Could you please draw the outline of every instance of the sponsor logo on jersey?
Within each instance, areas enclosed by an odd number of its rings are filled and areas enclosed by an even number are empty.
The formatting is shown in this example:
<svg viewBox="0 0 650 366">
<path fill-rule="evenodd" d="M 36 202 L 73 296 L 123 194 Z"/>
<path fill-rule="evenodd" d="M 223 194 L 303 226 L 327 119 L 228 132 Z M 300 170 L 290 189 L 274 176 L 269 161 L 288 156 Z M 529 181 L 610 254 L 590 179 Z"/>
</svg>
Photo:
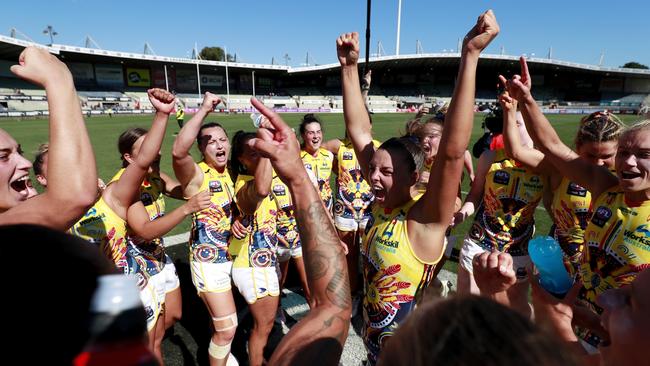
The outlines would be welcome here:
<svg viewBox="0 0 650 366">
<path fill-rule="evenodd" d="M 152 195 L 147 192 L 142 192 L 140 196 L 140 199 L 144 206 L 148 206 L 153 204 L 153 199 Z"/>
<path fill-rule="evenodd" d="M 344 161 L 345 160 L 353 160 L 353 153 L 351 152 L 344 152 L 342 157 Z"/>
<path fill-rule="evenodd" d="M 273 186 L 273 188 L 272 190 L 274 194 L 278 196 L 282 196 L 286 195 L 286 190 L 284 185 L 280 184 Z"/>
<path fill-rule="evenodd" d="M 506 185 L 508 184 L 510 179 L 510 175 L 508 172 L 501 170 L 497 170 L 494 175 L 493 180 L 493 182 L 497 184 Z"/>
<path fill-rule="evenodd" d="M 211 193 L 221 192 L 224 190 L 220 181 L 209 181 L 209 188 Z"/>
<path fill-rule="evenodd" d="M 599 206 L 594 213 L 591 222 L 597 226 L 601 227 L 602 228 L 612 216 L 612 211 L 607 207 L 603 206 Z"/>
<path fill-rule="evenodd" d="M 588 191 L 584 188 L 576 183 L 570 182 L 567 188 L 567 192 L 565 192 L 569 195 L 575 196 L 584 197 L 586 196 Z"/>
<path fill-rule="evenodd" d="M 634 231 L 626 230 L 625 229 L 624 234 L 625 238 L 634 240 L 643 244 L 650 246 L 650 230 L 648 230 L 648 224 L 642 224 L 637 227 Z"/>
</svg>

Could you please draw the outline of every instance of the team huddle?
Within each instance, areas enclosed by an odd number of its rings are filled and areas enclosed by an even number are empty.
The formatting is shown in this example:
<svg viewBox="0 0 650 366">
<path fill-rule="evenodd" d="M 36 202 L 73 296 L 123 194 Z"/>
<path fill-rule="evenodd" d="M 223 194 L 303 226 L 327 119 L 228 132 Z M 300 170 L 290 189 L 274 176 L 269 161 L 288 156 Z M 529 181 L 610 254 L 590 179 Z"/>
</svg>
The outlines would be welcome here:
<svg viewBox="0 0 650 366">
<path fill-rule="evenodd" d="M 528 253 L 528 243 L 534 233 L 534 210 L 543 202 L 554 223 L 551 235 L 560 243 L 567 271 L 577 280 L 566 300 L 575 309 L 559 339 L 579 343 L 588 353 L 616 344 L 616 336 L 603 317 L 624 305 L 599 300 L 604 293 L 631 285 L 639 273 L 650 265 L 650 120 L 626 128 L 615 115 L 604 111 L 582 118 L 573 149 L 563 143 L 533 98 L 532 82 L 525 59 L 521 58 L 521 75 L 499 78 L 504 90 L 498 100 L 503 113 L 502 130 L 493 136 L 495 143 L 481 151 L 475 172 L 467 150 L 473 126 L 478 56 L 500 32 L 493 12 L 483 13 L 463 41 L 462 56 L 451 103 L 436 114 L 420 114 L 406 122 L 406 135 L 381 142 L 373 138 L 372 125 L 358 71 L 359 41 L 357 33 L 343 33 L 335 42 L 340 65 L 346 137 L 324 142 L 322 121 L 314 114 L 303 115 L 299 129 L 300 149 L 294 132 L 274 113 L 253 97 L 251 104 L 265 116 L 256 131 L 237 131 L 231 138 L 219 123 L 203 123 L 222 99 L 208 91 L 199 110 L 181 127 L 172 149 L 173 176 L 160 171 L 160 150 L 170 116 L 177 106 L 174 95 L 160 88 L 147 91 L 155 113 L 150 129 L 132 128 L 121 133 L 118 144 L 123 166 L 106 185 L 98 179 L 93 156 L 69 70 L 47 51 L 27 47 L 12 72 L 47 89 L 50 109 L 51 142 L 40 149 L 32 167 L 46 193 L 36 194 L 27 177 L 31 165 L 22 157 L 19 144 L 0 129 L 1 161 L 8 182 L 2 203 L 1 224 L 37 223 L 81 237 L 99 249 L 121 273 L 136 276 L 147 317 L 148 347 L 162 365 L 161 343 L 166 330 L 182 317 L 180 282 L 172 260 L 165 252 L 162 237 L 189 215 L 193 218 L 188 249 L 192 281 L 211 318 L 212 337 L 208 349 L 210 365 L 235 364 L 230 351 L 238 324 L 234 290 L 247 302 L 253 321 L 247 347 L 250 365 L 265 365 L 264 350 L 278 312 L 280 294 L 292 260 L 311 313 L 290 331 L 268 362 L 272 364 L 300 364 L 300 344 L 327 336 L 340 346 L 328 356 L 337 363 L 355 307 L 360 301 L 363 318 L 363 337 L 369 365 L 404 363 L 428 348 L 407 350 L 399 340 L 409 336 L 418 325 L 411 314 L 424 305 L 439 282 L 434 281 L 450 251 L 448 236 L 453 229 L 473 215 L 471 229 L 463 235 L 458 270 L 458 294 L 487 296 L 526 318 L 565 324 L 553 317 L 553 306 L 539 306 L 541 297 Z M 459 186 L 467 169 L 472 188 L 463 203 Z M 171 213 L 165 210 L 165 196 L 186 201 Z M 197 162 L 189 153 L 195 141 L 202 156 Z M 329 186 L 332 173 L 336 174 L 336 187 Z M 528 303 L 532 284 L 533 304 Z"/>
</svg>

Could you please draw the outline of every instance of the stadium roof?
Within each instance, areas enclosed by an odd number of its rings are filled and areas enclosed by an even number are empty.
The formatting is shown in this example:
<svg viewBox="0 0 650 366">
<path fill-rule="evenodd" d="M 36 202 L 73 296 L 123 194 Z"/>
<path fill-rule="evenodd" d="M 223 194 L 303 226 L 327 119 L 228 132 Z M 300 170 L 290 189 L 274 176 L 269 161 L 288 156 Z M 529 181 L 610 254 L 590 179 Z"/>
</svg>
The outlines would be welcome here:
<svg viewBox="0 0 650 366">
<path fill-rule="evenodd" d="M 290 74 L 316 72 L 340 68 L 338 62 L 324 65 L 295 67 L 282 65 L 256 64 L 252 63 L 213 61 L 125 52 L 55 44 L 48 46 L 0 35 L 0 57 L 6 60 L 16 59 L 24 47 L 34 45 L 45 48 L 51 53 L 59 55 L 64 59 L 66 53 L 74 54 L 75 61 L 81 61 L 85 59 L 96 62 L 98 58 L 106 58 L 118 63 L 127 59 L 137 63 L 149 63 L 154 62 L 195 65 L 215 66 L 241 68 L 260 70 L 271 70 L 284 71 Z M 419 68 L 457 65 L 461 56 L 457 53 L 428 53 L 426 54 L 396 55 L 369 58 L 373 69 L 382 69 L 397 65 L 401 68 Z M 650 70 L 644 69 L 616 68 L 576 63 L 544 58 L 528 58 L 529 63 L 550 68 L 572 68 L 577 70 L 619 75 L 620 76 L 633 76 L 650 77 Z M 480 61 L 494 67 L 515 67 L 520 56 L 483 54 Z"/>
</svg>

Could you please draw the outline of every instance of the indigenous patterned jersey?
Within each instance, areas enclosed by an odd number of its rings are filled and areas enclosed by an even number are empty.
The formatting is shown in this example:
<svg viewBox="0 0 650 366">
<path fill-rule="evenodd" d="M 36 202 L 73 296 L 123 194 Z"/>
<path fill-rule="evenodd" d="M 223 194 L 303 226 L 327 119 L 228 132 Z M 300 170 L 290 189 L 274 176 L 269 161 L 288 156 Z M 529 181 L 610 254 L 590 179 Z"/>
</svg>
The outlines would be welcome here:
<svg viewBox="0 0 650 366">
<path fill-rule="evenodd" d="M 425 289 L 431 280 L 437 260 L 429 263 L 421 260 L 414 254 L 407 233 L 407 214 L 413 204 L 422 196 L 418 196 L 401 207 L 390 210 L 375 206 L 362 243 L 363 269 L 365 292 L 363 303 L 365 326 L 363 335 L 370 363 L 376 363 L 382 342 L 393 334 L 399 325 L 415 307 L 417 298 L 421 290 Z"/>
<path fill-rule="evenodd" d="M 269 195 L 263 199 L 255 213 L 252 215 L 245 215 L 242 220 L 242 224 L 250 229 L 249 233 L 242 239 L 238 239 L 233 236 L 231 242 L 230 253 L 237 256 L 233 263 L 233 268 L 264 267 L 275 267 L 277 242 L 276 222 L 277 212 L 277 206 L 271 195 Z M 253 181 L 254 177 L 245 175 L 239 175 L 235 185 L 235 190 L 236 194 L 249 182 Z"/>
<path fill-rule="evenodd" d="M 364 180 L 360 166 L 356 157 L 352 143 L 348 138 L 341 142 L 337 155 L 338 171 L 337 182 L 336 203 L 334 209 L 334 215 L 340 215 L 347 211 L 354 215 L 353 219 L 361 220 L 366 212 L 370 215 L 368 208 L 374 200 L 374 196 L 368 183 Z M 381 144 L 377 141 L 373 139 L 373 143 L 376 148 Z"/>
<path fill-rule="evenodd" d="M 553 192 L 553 200 L 551 204 L 551 214 L 554 223 L 553 228 L 553 235 L 559 243 L 564 253 L 565 261 L 568 270 L 572 273 L 576 273 L 583 250 L 584 234 L 588 220 L 591 215 L 591 195 L 589 191 L 577 184 L 572 182 L 567 178 L 563 177 L 559 185 Z"/>
<path fill-rule="evenodd" d="M 146 277 L 150 277 L 160 273 L 164 267 L 165 259 L 165 253 L 162 238 L 157 238 L 148 242 L 131 232 L 127 224 L 127 241 L 129 248 L 127 257 L 129 268 L 129 273 L 135 274 L 139 273 Z M 143 203 L 151 221 L 163 216 L 165 212 L 164 187 L 164 183 L 158 174 L 146 176 L 140 188 L 140 201 Z M 113 178 L 111 182 L 117 181 L 126 169 L 122 168 L 118 172 Z"/>
<path fill-rule="evenodd" d="M 71 234 L 87 240 L 92 243 L 97 245 L 107 258 L 111 259 L 118 269 L 126 273 L 128 272 L 127 259 L 126 226 L 126 222 L 115 213 L 106 203 L 101 197 L 87 212 L 78 222 L 74 224 L 70 230 Z"/>
<path fill-rule="evenodd" d="M 231 233 L 233 196 L 234 186 L 227 168 L 222 173 L 202 162 L 197 164 L 204 174 L 204 178 L 199 191 L 207 190 L 211 191 L 211 206 L 192 215 L 193 220 L 189 244 L 191 260 L 199 262 L 214 263 L 223 263 L 231 260 L 228 250 L 228 244 Z"/>
<path fill-rule="evenodd" d="M 596 305 L 596 297 L 608 289 L 617 288 L 631 284 L 638 273 L 645 269 L 650 267 L 650 200 L 634 204 L 625 201 L 624 192 L 618 185 L 601 194 L 595 201 L 593 215 L 585 231 L 585 241 L 586 247 L 580 265 L 580 273 L 584 286 L 580 295 L 581 299 L 586 300 L 589 306 L 598 312 L 603 311 Z"/>
<path fill-rule="evenodd" d="M 333 166 L 333 154 L 329 151 L 320 147 L 315 156 L 312 155 L 305 151 L 301 151 L 301 158 L 306 169 L 311 170 L 317 178 L 318 186 L 321 198 L 329 210 L 332 206 L 332 190 L 330 184 L 330 178 Z"/>
<path fill-rule="evenodd" d="M 294 213 L 294 207 L 288 186 L 274 173 L 271 189 L 271 196 L 277 207 L 277 235 L 281 240 L 278 241 L 278 245 L 291 249 L 297 244 L 299 244 L 299 235 L 296 220 Z"/>
<path fill-rule="evenodd" d="M 542 177 L 505 156 L 505 150 L 496 150 L 494 159 L 485 178 L 483 201 L 475 216 L 474 222 L 468 236 L 487 251 L 494 249 L 516 255 L 527 255 L 527 243 L 534 231 L 534 212 L 543 194 L 543 181 Z"/>
</svg>

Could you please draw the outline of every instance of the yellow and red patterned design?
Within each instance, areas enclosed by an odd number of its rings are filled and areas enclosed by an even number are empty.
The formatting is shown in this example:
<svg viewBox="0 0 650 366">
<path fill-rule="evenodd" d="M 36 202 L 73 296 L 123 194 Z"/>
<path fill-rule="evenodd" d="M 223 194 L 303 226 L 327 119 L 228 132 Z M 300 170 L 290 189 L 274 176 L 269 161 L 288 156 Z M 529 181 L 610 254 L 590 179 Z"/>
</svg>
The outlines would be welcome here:
<svg viewBox="0 0 650 366">
<path fill-rule="evenodd" d="M 553 199 L 551 205 L 551 215 L 554 223 L 552 233 L 555 238 L 558 242 L 564 253 L 565 265 L 571 274 L 576 274 L 584 246 L 584 231 L 591 216 L 591 194 L 588 190 L 564 177 L 563 177 L 559 185 L 553 192 Z"/>
<path fill-rule="evenodd" d="M 621 287 L 632 283 L 638 273 L 650 266 L 650 200 L 631 205 L 626 203 L 623 190 L 617 186 L 600 195 L 593 205 L 594 209 L 592 217 L 585 231 L 585 250 L 580 265 L 580 273 L 584 287 L 580 297 L 588 302 L 593 309 L 599 312 L 602 310 L 596 305 L 596 297 L 609 289 Z"/>
<path fill-rule="evenodd" d="M 375 206 L 362 243 L 363 271 L 365 290 L 363 302 L 363 311 L 365 324 L 363 337 L 368 353 L 369 360 L 372 364 L 376 363 L 383 342 L 390 337 L 399 325 L 415 307 L 420 291 L 424 289 L 432 279 L 435 266 L 439 259 L 434 262 L 426 262 L 419 259 L 413 252 L 408 236 L 406 218 L 409 210 L 421 196 L 420 195 L 400 207 L 391 210 Z"/>
<path fill-rule="evenodd" d="M 203 161 L 197 164 L 204 174 L 204 179 L 199 191 L 209 190 L 211 194 L 211 206 L 192 215 L 192 226 L 189 244 L 190 248 L 190 260 L 205 263 L 224 263 L 232 260 L 228 250 L 228 245 L 231 234 L 231 228 L 233 217 L 232 212 L 234 185 L 227 169 L 222 172 L 212 168 Z"/>
<path fill-rule="evenodd" d="M 290 249 L 301 247 L 300 239 L 294 212 L 294 207 L 288 186 L 279 178 L 274 171 L 271 189 L 271 195 L 275 202 L 277 207 L 277 226 L 278 246 Z"/>
<path fill-rule="evenodd" d="M 319 148 L 315 155 L 313 155 L 303 150 L 301 152 L 301 158 L 306 169 L 308 169 L 312 171 L 316 177 L 321 198 L 329 211 L 332 207 L 332 191 L 330 183 L 330 177 L 332 172 L 334 155 L 331 152 L 323 148 Z"/>
<path fill-rule="evenodd" d="M 526 244 L 534 232 L 534 216 L 535 210 L 543 195 L 543 180 L 540 175 L 506 157 L 504 149 L 495 150 L 495 158 L 486 175 L 484 187 L 483 201 L 475 217 L 469 236 L 474 241 L 486 250 L 490 251 L 494 249 L 514 255 L 527 255 Z"/>
<path fill-rule="evenodd" d="M 126 221 L 119 217 L 106 203 L 101 197 L 69 231 L 73 235 L 78 236 L 98 246 L 107 258 L 113 261 L 117 268 L 125 273 L 128 272 L 126 235 L 127 231 Z"/>
<path fill-rule="evenodd" d="M 334 207 L 334 215 L 345 218 L 354 219 L 358 222 L 368 218 L 371 213 L 370 206 L 374 200 L 374 196 L 371 188 L 364 178 L 354 151 L 352 143 L 348 138 L 341 142 L 337 155 L 338 170 L 336 200 Z M 376 149 L 380 146 L 379 141 L 372 140 Z"/>
<path fill-rule="evenodd" d="M 252 215 L 245 215 L 242 220 L 242 224 L 249 228 L 248 234 L 242 239 L 238 239 L 233 236 L 231 240 L 230 250 L 232 255 L 236 256 L 232 268 L 270 267 L 275 267 L 277 244 L 276 220 L 277 216 L 277 205 L 270 194 L 263 199 L 255 213 Z M 246 175 L 238 175 L 235 187 L 235 195 L 249 182 L 253 181 L 254 177 Z"/>
</svg>

